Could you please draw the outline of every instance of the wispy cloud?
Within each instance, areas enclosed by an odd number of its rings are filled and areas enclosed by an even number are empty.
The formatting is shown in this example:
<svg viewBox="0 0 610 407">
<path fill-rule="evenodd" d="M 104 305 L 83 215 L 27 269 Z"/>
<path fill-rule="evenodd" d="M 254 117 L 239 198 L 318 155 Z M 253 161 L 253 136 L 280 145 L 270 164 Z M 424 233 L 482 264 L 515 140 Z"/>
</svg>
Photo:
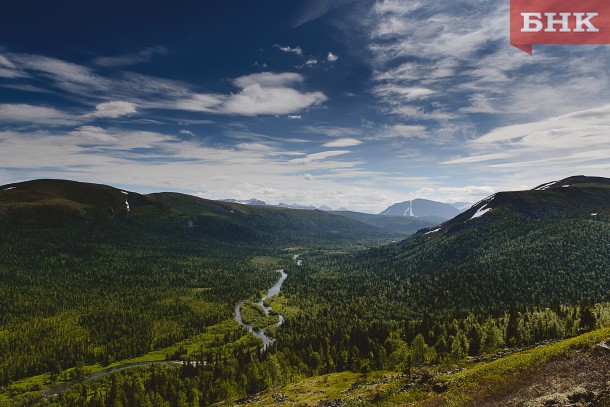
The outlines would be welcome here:
<svg viewBox="0 0 610 407">
<path fill-rule="evenodd" d="M 418 125 L 401 125 L 384 126 L 377 134 L 374 138 L 378 139 L 397 138 L 418 138 L 422 139 L 429 138 L 429 134 L 424 126 Z"/>
<path fill-rule="evenodd" d="M 346 5 L 352 3 L 357 0 L 314 0 L 305 4 L 294 21 L 293 27 L 297 27 L 320 18 L 332 10 Z"/>
<path fill-rule="evenodd" d="M 92 62 L 97 65 L 107 67 L 115 67 L 133 65 L 150 61 L 154 56 L 167 54 L 168 50 L 167 48 L 158 46 L 159 47 L 149 47 L 134 53 L 122 54 L 124 55 L 99 57 Z"/>
<path fill-rule="evenodd" d="M 472 169 L 481 168 L 488 174 L 497 174 L 519 179 L 520 184 L 532 180 L 560 178 L 574 174 L 576 167 L 578 172 L 606 173 L 610 167 L 610 104 L 595 108 L 583 110 L 539 121 L 501 127 L 495 129 L 469 142 L 466 146 L 471 155 L 456 157 L 441 163 L 446 165 L 459 166 L 467 166 Z"/>
<path fill-rule="evenodd" d="M 487 2 L 480 0 L 459 0 L 449 3 L 419 1 L 381 0 L 372 6 L 368 24 L 371 42 L 369 48 L 373 56 L 373 92 L 386 107 L 385 113 L 408 119 L 427 120 L 442 128 L 448 123 L 475 123 L 479 120 L 472 115 L 493 115 L 496 120 L 516 119 L 522 121 L 568 113 L 578 109 L 593 107 L 605 102 L 605 96 L 610 89 L 610 73 L 602 67 L 610 63 L 610 54 L 601 48 L 594 58 L 590 58 L 592 47 L 545 47 L 533 58 L 512 48 L 509 43 L 509 12 L 507 3 Z"/>
<path fill-rule="evenodd" d="M 53 126 L 70 125 L 80 121 L 72 115 L 51 107 L 40 106 L 36 106 L 25 104 L 0 104 L 0 121 L 6 123 L 31 124 Z"/>
<path fill-rule="evenodd" d="M 332 141 L 328 142 L 324 144 L 323 143 L 323 147 L 336 148 L 340 148 L 356 146 L 362 144 L 362 141 L 352 138 L 342 138 Z"/>
<path fill-rule="evenodd" d="M 46 84 L 78 98 L 85 104 L 95 103 L 100 108 L 88 116 L 110 118 L 135 112 L 136 105 L 141 109 L 181 110 L 217 114 L 250 116 L 265 115 L 284 115 L 293 114 L 325 102 L 328 98 L 320 91 L 311 92 L 303 90 L 305 79 L 303 75 L 289 72 L 279 73 L 267 72 L 241 76 L 233 80 L 233 85 L 237 88 L 237 92 L 226 94 L 198 92 L 192 84 L 130 72 L 120 72 L 119 77 L 109 78 L 88 67 L 45 56 L 24 54 L 10 54 L 11 63 L 7 58 L 4 64 L 33 74 L 44 80 Z M 101 99 L 106 104 L 100 104 Z"/>
<path fill-rule="evenodd" d="M 324 160 L 330 157 L 333 157 L 350 153 L 352 151 L 346 150 L 332 150 L 330 151 L 326 151 L 315 153 L 309 154 L 302 158 L 298 158 L 290 160 L 290 162 L 295 163 L 311 163 L 311 162 Z"/>
<path fill-rule="evenodd" d="M 225 147 L 214 146 L 189 138 L 153 132 L 106 128 L 95 126 L 81 126 L 71 131 L 42 131 L 36 132 L 0 131 L 0 143 L 3 155 L 3 167 L 18 171 L 20 177 L 30 178 L 51 177 L 74 179 L 123 186 L 137 186 L 136 190 L 143 192 L 163 190 L 188 192 L 213 199 L 232 197 L 241 199 L 256 198 L 266 200 L 271 203 L 288 202 L 317 205 L 325 204 L 332 207 L 347 206 L 353 209 L 376 212 L 400 198 L 400 193 L 374 185 L 347 186 L 344 182 L 347 178 L 372 180 L 376 177 L 382 179 L 384 174 L 367 171 L 361 168 L 362 163 L 348 160 L 336 161 L 333 157 L 347 155 L 349 150 L 332 150 L 315 153 L 291 160 L 284 158 L 304 153 L 281 149 L 277 144 L 265 142 L 247 142 Z M 6 173 L 0 173 L 0 182 L 8 182 Z"/>
<path fill-rule="evenodd" d="M 362 133 L 362 130 L 357 128 L 344 127 L 330 126 L 306 126 L 299 130 L 303 133 L 312 134 L 317 134 L 326 135 L 332 137 L 340 137 L 344 136 L 357 135 Z"/>
<path fill-rule="evenodd" d="M 27 77 L 27 74 L 18 69 L 9 59 L 4 56 L 0 54 L 0 78 L 20 78 Z"/>
</svg>

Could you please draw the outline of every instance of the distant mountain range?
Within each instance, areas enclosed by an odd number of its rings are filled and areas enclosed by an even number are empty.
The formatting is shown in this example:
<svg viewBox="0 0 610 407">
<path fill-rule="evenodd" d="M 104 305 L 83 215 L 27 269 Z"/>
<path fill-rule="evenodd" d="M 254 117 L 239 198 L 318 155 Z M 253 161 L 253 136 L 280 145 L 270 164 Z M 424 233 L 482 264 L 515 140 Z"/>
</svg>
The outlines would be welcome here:
<svg viewBox="0 0 610 407">
<path fill-rule="evenodd" d="M 236 203 L 245 205 L 260 206 L 271 206 L 275 207 L 292 209 L 311 210 L 332 211 L 333 209 L 327 206 L 323 205 L 319 207 L 311 205 L 292 204 L 280 203 L 276 205 L 268 204 L 264 201 L 252 198 L 247 200 L 224 199 L 223 202 Z"/>
<path fill-rule="evenodd" d="M 470 204 L 465 202 L 460 202 L 453 204 L 451 204 L 424 199 L 416 199 L 412 200 L 396 203 L 380 213 L 380 215 L 385 216 L 414 217 L 437 217 L 446 220 L 452 218 L 470 207 Z"/>
<path fill-rule="evenodd" d="M 432 221 L 436 224 L 449 219 L 470 208 L 472 204 L 467 202 L 445 203 L 431 200 L 421 199 L 415 199 L 394 204 L 383 211 L 378 215 L 394 217 L 408 217 L 427 218 L 424 223 Z M 252 198 L 247 200 L 225 199 L 221 201 L 226 202 L 257 206 L 271 206 L 292 209 L 311 210 L 334 211 L 339 214 L 352 213 L 358 213 L 342 207 L 335 210 L 325 205 L 317 207 L 312 205 L 305 205 L 294 203 L 290 204 L 280 203 L 276 205 L 268 204 L 264 201 Z"/>
<path fill-rule="evenodd" d="M 438 211 L 430 210 L 429 207 L 438 204 L 441 206 L 448 205 L 438 202 L 422 200 L 417 200 L 418 213 L 423 213 L 419 216 L 411 216 L 393 215 L 394 211 L 390 214 L 383 213 L 379 215 L 351 211 L 343 207 L 335 210 L 324 205 L 319 207 L 311 205 L 289 204 L 281 203 L 277 205 L 271 205 L 257 199 L 240 200 L 230 199 L 224 199 L 223 202 L 227 202 L 253 206 L 261 206 L 312 211 L 324 211 L 363 223 L 385 231 L 389 233 L 399 233 L 403 235 L 411 235 L 421 229 L 436 225 L 447 220 L 447 217 L 436 215 L 422 215 L 427 212 L 434 213 L 440 212 L 444 214 L 448 211 Z M 426 202 L 425 209 L 420 208 L 420 201 Z M 449 206 L 456 214 L 460 212 L 453 207 Z"/>
</svg>

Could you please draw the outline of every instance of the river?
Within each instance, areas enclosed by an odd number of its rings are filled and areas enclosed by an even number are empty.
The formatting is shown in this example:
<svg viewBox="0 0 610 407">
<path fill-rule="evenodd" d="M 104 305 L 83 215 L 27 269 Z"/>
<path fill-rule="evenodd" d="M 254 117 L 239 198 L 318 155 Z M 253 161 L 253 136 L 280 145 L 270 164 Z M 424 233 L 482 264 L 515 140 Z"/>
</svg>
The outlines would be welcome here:
<svg viewBox="0 0 610 407">
<path fill-rule="evenodd" d="M 80 383 L 84 380 L 98 378 L 106 374 L 133 367 L 137 367 L 155 364 L 177 365 L 181 365 L 185 362 L 179 361 L 167 361 L 160 360 L 156 361 L 150 361 L 130 363 L 120 365 L 101 370 L 96 372 L 84 375 L 83 377 L 49 387 L 41 390 L 45 398 L 51 397 L 69 389 L 76 384 Z"/>
<path fill-rule="evenodd" d="M 81 382 L 82 380 L 98 378 L 106 374 L 129 368 L 149 365 L 154 364 L 183 365 L 183 361 L 165 361 L 159 360 L 157 361 L 148 361 L 144 362 L 128 363 L 112 367 L 89 374 L 81 378 L 58 384 L 41 390 L 45 398 L 51 397 L 69 389 L 76 384 Z M 235 319 L 240 325 L 244 326 L 256 337 L 263 341 L 263 350 L 275 340 L 266 335 L 264 331 L 259 329 L 253 330 L 252 326 L 243 323 L 240 309 L 244 301 L 242 301 L 235 306 Z M 272 308 L 264 306 L 263 301 L 276 295 L 280 292 L 283 283 L 288 276 L 283 270 L 277 270 L 281 275 L 280 279 L 268 290 L 266 295 L 257 303 L 265 310 L 267 316 Z M 284 321 L 284 317 L 279 314 L 279 322 L 270 327 L 275 327 L 281 325 Z"/>
<path fill-rule="evenodd" d="M 269 345 L 273 343 L 274 339 L 266 335 L 264 329 L 255 329 L 250 325 L 243 322 L 241 311 L 241 307 L 245 301 L 240 301 L 235 308 L 235 320 L 241 325 L 245 327 L 256 337 L 262 340 L 263 344 L 263 349 L 266 349 Z M 261 306 L 267 316 L 270 314 L 271 308 L 264 305 L 264 301 L 276 295 L 281 291 L 281 287 L 283 283 L 288 276 L 283 270 L 277 270 L 281 275 L 280 279 L 268 290 L 266 295 L 262 299 L 257 302 L 257 305 Z M 280 326 L 284 321 L 284 317 L 279 314 L 279 321 L 275 324 L 270 326 L 270 328 Z"/>
</svg>

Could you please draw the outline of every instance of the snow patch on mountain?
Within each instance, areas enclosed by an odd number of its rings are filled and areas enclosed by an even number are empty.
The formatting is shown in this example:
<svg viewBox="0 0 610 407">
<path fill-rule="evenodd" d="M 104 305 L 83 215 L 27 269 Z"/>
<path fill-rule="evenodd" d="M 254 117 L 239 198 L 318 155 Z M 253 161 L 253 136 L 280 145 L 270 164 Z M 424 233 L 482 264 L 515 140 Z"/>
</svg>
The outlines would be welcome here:
<svg viewBox="0 0 610 407">
<path fill-rule="evenodd" d="M 489 208 L 485 207 L 488 205 L 484 205 L 475 212 L 470 219 L 470 220 L 481 217 L 482 216 L 486 213 L 492 209 L 493 208 Z"/>
<path fill-rule="evenodd" d="M 557 183 L 557 181 L 553 181 L 539 186 L 533 189 L 536 191 L 543 191 L 550 188 L 551 187 Z"/>
</svg>

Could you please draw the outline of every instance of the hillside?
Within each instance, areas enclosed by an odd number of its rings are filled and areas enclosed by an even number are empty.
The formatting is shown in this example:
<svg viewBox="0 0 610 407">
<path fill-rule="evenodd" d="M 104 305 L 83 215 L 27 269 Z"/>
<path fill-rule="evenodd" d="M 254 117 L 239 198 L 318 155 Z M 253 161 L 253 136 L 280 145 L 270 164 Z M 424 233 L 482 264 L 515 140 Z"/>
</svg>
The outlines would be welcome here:
<svg viewBox="0 0 610 407">
<path fill-rule="evenodd" d="M 577 177 L 557 183 L 557 187 L 541 190 L 506 192 L 481 202 L 465 213 L 440 225 L 423 230 L 400 242 L 348 255 L 308 259 L 285 283 L 285 294 L 297 306 L 311 308 L 312 312 L 286 324 L 278 333 L 278 352 L 297 353 L 300 360 L 315 372 L 377 370 L 388 364 L 398 366 L 453 360 L 460 355 L 476 356 L 499 348 L 528 345 L 541 340 L 565 338 L 594 327 L 603 320 L 608 322 L 605 302 L 610 301 L 610 191 L 608 179 Z M 489 204 L 492 209 L 479 216 L 487 208 Z"/>
<path fill-rule="evenodd" d="M 79 364 L 94 366 L 144 355 L 206 332 L 209 327 L 221 324 L 220 335 L 212 343 L 230 355 L 236 347 L 245 353 L 256 348 L 256 340 L 232 320 L 235 302 L 248 298 L 274 283 L 277 274 L 274 270 L 292 255 L 293 246 L 328 250 L 336 245 L 344 249 L 389 240 L 393 235 L 353 220 L 319 211 L 304 211 L 216 202 L 176 193 L 140 194 L 102 185 L 59 180 L 36 180 L 0 186 L 0 400 L 8 390 L 3 385 L 46 373 L 41 382 L 55 382 L 66 369 L 73 369 Z"/>
<path fill-rule="evenodd" d="M 428 216 L 428 217 L 387 216 L 362 213 L 350 211 L 333 211 L 332 213 L 340 215 L 393 233 L 399 233 L 409 235 L 413 234 L 419 230 L 439 224 L 446 220 L 445 218 Z"/>
<path fill-rule="evenodd" d="M 0 222 L 15 231 L 26 227 L 47 230 L 50 234 L 54 228 L 64 228 L 80 234 L 83 227 L 102 239 L 130 238 L 167 244 L 181 240 L 201 244 L 238 244 L 276 249 L 280 244 L 285 247 L 309 244 L 320 245 L 365 244 L 391 238 L 391 233 L 358 221 L 320 211 L 306 211 L 214 201 L 177 193 L 157 193 L 145 195 L 101 185 L 59 180 L 36 180 L 0 186 Z"/>
<path fill-rule="evenodd" d="M 143 195 L 99 185 L 44 180 L 4 186 L 0 193 L 0 401 L 25 397 L 37 402 L 42 395 L 38 388 L 52 389 L 58 383 L 111 367 L 154 362 L 162 365 L 113 373 L 52 401 L 59 405 L 139 405 L 136 399 L 157 403 L 206 405 L 237 400 L 293 382 L 305 382 L 285 388 L 286 396 L 261 395 L 261 400 L 312 402 L 362 395 L 355 405 L 390 405 L 417 401 L 443 406 L 446 396 L 485 400 L 485 396 L 515 398 L 514 392 L 497 393 L 485 379 L 538 372 L 583 360 L 578 354 L 564 364 L 546 359 L 547 351 L 526 353 L 503 360 L 520 371 L 505 372 L 501 363 L 483 363 L 501 350 L 503 357 L 519 348 L 576 337 L 598 328 L 605 339 L 610 321 L 610 209 L 610 179 L 575 176 L 530 190 L 497 193 L 452 219 L 419 231 L 405 240 L 357 252 L 353 248 L 397 238 L 361 222 L 377 218 L 350 213 L 354 220 L 336 214 L 215 202 L 173 192 Z M 257 298 L 277 281 L 277 268 L 289 275 L 271 306 L 285 317 L 282 326 L 267 328 L 275 341 L 261 354 L 261 343 L 233 320 L 236 302 Z M 197 366 L 171 366 L 181 360 L 197 361 Z M 556 390 L 568 397 L 569 386 L 580 384 L 569 382 Z M 437 365 L 452 372 L 437 375 Z M 536 397 L 534 389 L 522 389 Z"/>
<path fill-rule="evenodd" d="M 578 176 L 565 179 L 534 190 L 497 193 L 474 205 L 471 209 L 440 225 L 421 231 L 412 237 L 396 244 L 373 250 L 358 256 L 358 262 L 366 262 L 368 267 L 378 267 L 390 276 L 409 280 L 412 290 L 417 290 L 420 305 L 429 304 L 446 307 L 458 304 L 462 306 L 487 304 L 532 303 L 547 305 L 554 301 L 574 301 L 584 298 L 606 299 L 610 292 L 610 276 L 608 272 L 610 253 L 610 179 Z"/>
<path fill-rule="evenodd" d="M 610 329 L 603 329 L 552 344 L 542 344 L 536 348 L 494 357 L 493 361 L 476 362 L 469 360 L 451 368 L 415 369 L 409 374 L 394 372 L 377 372 L 370 374 L 359 374 L 347 372 L 314 377 L 239 401 L 239 405 L 254 406 L 273 405 L 279 399 L 290 405 L 319 406 L 353 405 L 360 406 L 529 406 L 535 407 L 576 405 L 581 406 L 610 406 L 610 348 L 605 342 L 610 340 Z"/>
</svg>

